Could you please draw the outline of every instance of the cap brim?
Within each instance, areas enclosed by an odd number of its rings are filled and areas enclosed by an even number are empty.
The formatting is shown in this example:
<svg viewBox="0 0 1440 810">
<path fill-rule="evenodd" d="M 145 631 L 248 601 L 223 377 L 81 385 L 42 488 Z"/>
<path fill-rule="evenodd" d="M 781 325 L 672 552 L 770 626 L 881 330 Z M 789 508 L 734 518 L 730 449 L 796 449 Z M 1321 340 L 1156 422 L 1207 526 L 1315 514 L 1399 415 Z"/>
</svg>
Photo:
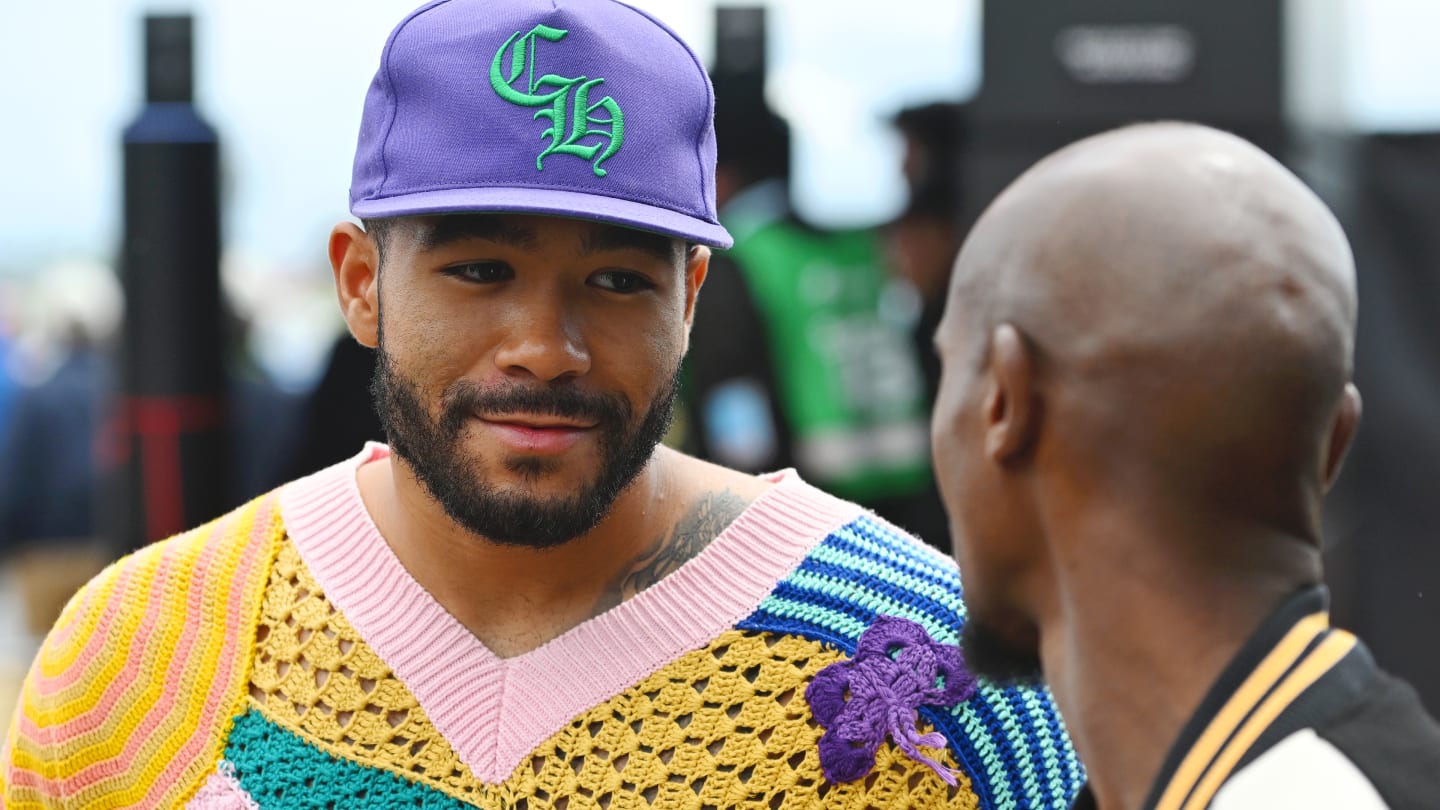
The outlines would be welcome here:
<svg viewBox="0 0 1440 810">
<path fill-rule="evenodd" d="M 719 224 L 666 209 L 611 197 L 560 190 L 528 188 L 457 188 L 422 192 L 354 202 L 351 213 L 360 218 L 377 218 L 452 213 L 528 213 L 598 221 L 679 238 L 726 250 L 733 245 L 733 239 L 727 230 Z"/>
</svg>

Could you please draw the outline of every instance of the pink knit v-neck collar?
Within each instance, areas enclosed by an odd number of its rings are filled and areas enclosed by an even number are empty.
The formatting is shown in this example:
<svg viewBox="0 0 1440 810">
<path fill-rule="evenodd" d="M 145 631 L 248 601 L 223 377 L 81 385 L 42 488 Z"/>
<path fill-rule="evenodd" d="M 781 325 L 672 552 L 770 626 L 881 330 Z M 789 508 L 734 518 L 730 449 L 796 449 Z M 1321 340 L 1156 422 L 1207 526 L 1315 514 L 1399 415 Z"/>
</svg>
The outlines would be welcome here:
<svg viewBox="0 0 1440 810">
<path fill-rule="evenodd" d="M 747 616 L 822 538 L 859 515 L 859 508 L 807 485 L 791 470 L 766 477 L 776 484 L 761 495 L 700 554 L 647 590 L 524 655 L 503 660 L 488 649 L 411 577 L 382 537 L 361 500 L 356 473 L 361 465 L 389 455 L 386 446 L 370 443 L 358 456 L 288 485 L 281 496 L 282 513 L 292 541 L 326 595 L 381 658 L 409 688 L 436 727 L 477 777 L 491 785 L 505 780 L 534 749 L 584 711 L 626 689 L 684 653 L 702 647 Z"/>
</svg>

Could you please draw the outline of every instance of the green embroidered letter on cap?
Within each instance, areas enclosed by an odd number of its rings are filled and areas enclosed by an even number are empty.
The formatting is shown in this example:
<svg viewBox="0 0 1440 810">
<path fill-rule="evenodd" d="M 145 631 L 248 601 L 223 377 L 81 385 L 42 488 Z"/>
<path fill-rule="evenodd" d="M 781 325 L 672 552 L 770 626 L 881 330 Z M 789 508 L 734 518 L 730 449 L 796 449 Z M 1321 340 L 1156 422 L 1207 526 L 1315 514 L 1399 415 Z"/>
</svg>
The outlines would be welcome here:
<svg viewBox="0 0 1440 810">
<path fill-rule="evenodd" d="M 549 107 L 535 112 L 534 119 L 546 119 L 551 125 L 540 134 L 551 142 L 536 158 L 537 171 L 543 171 L 544 158 L 552 154 L 572 155 L 593 163 L 592 170 L 597 177 L 604 177 L 607 173 L 600 165 L 620 150 L 624 139 L 624 116 L 617 102 L 608 95 L 592 105 L 589 100 L 592 89 L 603 83 L 605 79 L 567 78 L 552 74 L 535 75 L 538 58 L 537 38 L 558 43 L 569 32 L 537 24 L 526 35 L 516 31 L 497 51 L 491 65 L 490 80 L 492 87 L 501 99 L 521 107 Z M 502 69 L 506 50 L 511 51 L 508 72 Z M 579 141 L 593 135 L 603 140 L 587 145 Z M 525 91 L 518 90 L 513 83 L 523 75 Z M 608 117 L 598 118 L 595 113 L 602 112 Z"/>
</svg>

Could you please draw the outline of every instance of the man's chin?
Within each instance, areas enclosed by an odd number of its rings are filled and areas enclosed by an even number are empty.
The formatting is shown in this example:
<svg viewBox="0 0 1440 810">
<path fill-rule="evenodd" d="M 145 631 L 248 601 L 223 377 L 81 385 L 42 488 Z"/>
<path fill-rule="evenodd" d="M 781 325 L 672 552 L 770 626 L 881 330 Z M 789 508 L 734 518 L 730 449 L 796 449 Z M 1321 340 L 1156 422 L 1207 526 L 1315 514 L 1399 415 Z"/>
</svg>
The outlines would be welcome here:
<svg viewBox="0 0 1440 810">
<path fill-rule="evenodd" d="M 576 487 L 550 486 L 543 481 L 538 484 L 500 483 L 491 481 L 482 489 L 461 493 L 452 493 L 436 498 L 451 520 L 477 537 L 500 545 L 540 550 L 564 545 L 588 533 L 607 513 L 610 504 L 598 502 Z"/>
<path fill-rule="evenodd" d="M 560 455 L 506 454 L 490 462 L 482 480 L 477 480 L 477 484 L 490 487 L 497 491 L 508 492 L 540 499 L 573 497 L 579 493 L 589 491 L 599 483 L 602 476 L 599 466 L 602 462 L 591 453 L 576 452 Z"/>
<path fill-rule="evenodd" d="M 567 471 L 567 466 L 562 460 L 551 457 L 529 456 L 520 455 L 505 459 L 503 464 L 504 470 L 510 475 L 523 480 L 529 487 L 545 479 L 553 479 L 563 477 Z"/>
</svg>

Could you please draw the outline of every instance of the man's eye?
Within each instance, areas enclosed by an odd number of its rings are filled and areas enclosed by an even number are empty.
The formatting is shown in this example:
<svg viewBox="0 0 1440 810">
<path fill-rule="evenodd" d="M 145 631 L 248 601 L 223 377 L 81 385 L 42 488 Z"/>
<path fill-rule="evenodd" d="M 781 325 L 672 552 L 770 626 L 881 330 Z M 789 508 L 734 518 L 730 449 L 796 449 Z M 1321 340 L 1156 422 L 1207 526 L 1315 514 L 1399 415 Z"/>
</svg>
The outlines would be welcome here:
<svg viewBox="0 0 1440 810">
<path fill-rule="evenodd" d="M 655 286 L 643 276 L 636 273 L 620 271 L 605 271 L 594 275 L 592 279 L 594 283 L 604 289 L 619 293 L 636 293 L 651 289 Z"/>
<path fill-rule="evenodd" d="M 445 275 L 476 283 L 491 283 L 508 280 L 513 277 L 513 269 L 507 264 L 503 262 L 477 262 L 447 267 L 442 271 Z"/>
</svg>

